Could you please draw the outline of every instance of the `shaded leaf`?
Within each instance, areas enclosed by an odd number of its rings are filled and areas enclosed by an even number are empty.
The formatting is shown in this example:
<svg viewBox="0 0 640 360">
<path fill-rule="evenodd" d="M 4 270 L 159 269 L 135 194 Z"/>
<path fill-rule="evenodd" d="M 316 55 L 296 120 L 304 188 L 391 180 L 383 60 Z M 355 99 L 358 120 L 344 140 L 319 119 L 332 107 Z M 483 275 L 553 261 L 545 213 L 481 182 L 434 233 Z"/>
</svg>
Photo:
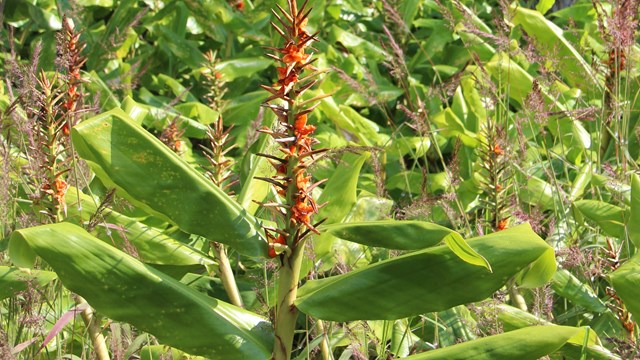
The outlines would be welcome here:
<svg viewBox="0 0 640 360">
<path fill-rule="evenodd" d="M 164 343 L 190 353 L 218 359 L 267 359 L 271 352 L 270 326 L 263 318 L 227 303 L 205 296 L 159 271 L 106 244 L 92 236 L 81 228 L 69 223 L 61 223 L 18 230 L 13 233 L 11 242 L 25 242 L 55 270 L 65 287 L 83 297 L 99 312 L 115 320 L 129 323 L 142 331 L 151 333 Z"/>
<path fill-rule="evenodd" d="M 52 272 L 40 270 L 25 270 L 14 267 L 0 266 L 0 300 L 3 300 L 14 295 L 16 293 L 27 289 L 35 284 L 42 286 L 50 282 L 56 278 L 56 274 Z"/>
<path fill-rule="evenodd" d="M 603 232 L 606 234 L 620 239 L 624 237 L 625 233 L 625 229 L 624 225 L 625 221 L 625 211 L 619 207 L 602 201 L 592 200 L 580 200 L 575 202 L 574 203 L 575 207 L 587 218 L 597 223 Z"/>
<path fill-rule="evenodd" d="M 640 255 L 636 254 L 615 271 L 609 275 L 610 281 L 617 294 L 623 301 L 628 310 L 630 311 L 634 319 L 640 319 Z"/>
</svg>

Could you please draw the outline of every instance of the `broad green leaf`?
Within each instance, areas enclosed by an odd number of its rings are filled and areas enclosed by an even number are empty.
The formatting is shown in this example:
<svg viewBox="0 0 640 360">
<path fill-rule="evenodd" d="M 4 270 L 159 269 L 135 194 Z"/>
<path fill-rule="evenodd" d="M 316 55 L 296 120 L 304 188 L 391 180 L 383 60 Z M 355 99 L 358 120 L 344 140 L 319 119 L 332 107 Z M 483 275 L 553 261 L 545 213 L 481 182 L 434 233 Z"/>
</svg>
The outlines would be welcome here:
<svg viewBox="0 0 640 360">
<path fill-rule="evenodd" d="M 458 359 L 463 360 L 473 359 L 478 360 L 511 360 L 515 359 L 522 360 L 535 360 L 552 353 L 561 348 L 570 338 L 586 333 L 585 329 L 565 326 L 534 326 L 522 329 L 483 338 L 407 357 L 408 360 L 426 360 L 439 359 L 454 360 Z"/>
<path fill-rule="evenodd" d="M 630 239 L 636 247 L 636 248 L 640 249 L 640 177 L 634 173 L 631 177 L 631 193 L 630 216 L 627 226 L 627 230 Z"/>
<path fill-rule="evenodd" d="M 576 305 L 583 306 L 586 310 L 598 313 L 604 312 L 607 308 L 605 304 L 600 300 L 591 287 L 583 283 L 569 272 L 564 269 L 559 269 L 554 275 L 551 282 L 552 289 L 559 295 L 567 299 Z"/>
<path fill-rule="evenodd" d="M 120 249 L 125 248 L 130 242 L 135 248 L 139 259 L 148 264 L 171 265 L 185 265 L 206 264 L 210 265 L 216 263 L 205 254 L 176 240 L 157 229 L 139 222 L 134 219 L 121 214 L 115 211 L 108 209 L 102 213 L 102 219 L 95 225 L 94 236 Z M 65 198 L 67 203 L 68 215 L 65 221 L 81 225 L 88 221 L 97 211 L 98 203 L 89 196 L 80 192 L 75 187 L 69 187 Z"/>
<path fill-rule="evenodd" d="M 640 255 L 636 254 L 615 271 L 609 275 L 610 281 L 617 294 L 623 301 L 628 310 L 630 311 L 634 319 L 640 319 Z"/>
<path fill-rule="evenodd" d="M 212 111 L 205 113 L 205 117 L 216 117 L 210 122 L 205 121 L 199 122 L 189 117 L 182 115 L 178 112 L 195 114 L 196 117 L 202 115 L 204 105 L 198 108 L 199 112 L 194 112 L 191 104 L 182 104 L 175 107 L 175 111 L 165 108 L 166 104 L 141 96 L 153 105 L 143 104 L 139 103 L 127 96 L 121 106 L 124 111 L 135 123 L 160 132 L 167 127 L 174 120 L 182 133 L 182 137 L 199 138 L 206 138 L 207 124 L 213 121 L 217 120 L 217 113 Z"/>
<path fill-rule="evenodd" d="M 516 307 L 501 303 L 496 305 L 492 304 L 484 305 L 489 308 L 484 311 L 492 311 L 497 313 L 497 319 L 502 326 L 504 331 L 507 332 L 532 326 L 542 325 L 547 326 L 552 326 L 554 324 L 542 318 L 520 309 Z"/>
<path fill-rule="evenodd" d="M 197 98 L 192 94 L 190 93 L 188 89 L 184 86 L 177 80 L 167 75 L 163 74 L 158 74 L 157 77 L 160 86 L 163 84 L 170 88 L 173 95 L 174 96 L 182 101 L 193 102 L 198 102 Z"/>
<path fill-rule="evenodd" d="M 132 121 L 122 110 L 116 109 L 92 118 L 73 128 L 72 138 L 78 154 L 85 159 L 101 180 L 107 184 L 117 187 L 128 200 L 149 212 L 174 223 L 186 232 L 203 236 L 209 239 L 232 246 L 242 253 L 251 256 L 267 255 L 267 243 L 260 234 L 258 221 L 250 215 L 225 193 L 181 159 L 157 139 Z"/>
<path fill-rule="evenodd" d="M 586 352 L 588 355 L 587 359 L 603 359 L 620 360 L 620 358 L 610 352 L 610 351 L 603 347 L 596 331 L 589 329 L 588 333 L 579 333 L 568 339 L 566 344 L 556 354 L 563 354 L 566 359 L 577 359 Z M 504 304 L 500 304 L 496 306 L 486 310 L 489 311 L 498 311 L 498 321 L 503 325 L 504 332 L 507 332 L 532 326 L 537 326 L 541 325 L 548 326 L 556 326 L 556 325 L 542 318 L 512 306 Z"/>
<path fill-rule="evenodd" d="M 120 103 L 116 95 L 112 91 L 113 89 L 108 86 L 95 71 L 89 71 L 87 74 L 83 73 L 83 79 L 85 75 L 88 77 L 86 82 L 82 86 L 92 94 L 100 98 L 99 103 L 101 106 L 99 110 L 107 109 L 108 108 L 119 107 Z"/>
<path fill-rule="evenodd" d="M 543 255 L 550 247 L 532 231 L 528 223 L 493 234 L 468 240 L 468 245 L 475 251 L 483 255 L 492 266 L 492 273 L 481 267 L 470 264 L 460 259 L 446 246 L 441 246 L 411 253 L 376 263 L 349 273 L 318 280 L 309 281 L 299 289 L 296 304 L 301 311 L 318 318 L 335 321 L 346 321 L 364 319 L 396 319 L 428 312 L 441 311 L 457 305 L 483 300 L 505 284 L 507 280 Z"/>
<path fill-rule="evenodd" d="M 478 253 L 465 242 L 461 235 L 455 232 L 450 232 L 444 239 L 445 244 L 449 247 L 454 254 L 467 263 L 472 264 L 478 266 L 484 267 L 490 272 L 492 271 L 490 263 L 480 254 Z"/>
<path fill-rule="evenodd" d="M 519 193 L 520 198 L 525 202 L 534 205 L 539 206 L 546 210 L 553 209 L 554 207 L 554 187 L 546 181 L 534 176 L 533 176 L 528 179 L 526 188 L 521 189 Z"/>
<path fill-rule="evenodd" d="M 207 125 L 211 124 L 217 121 L 220 114 L 216 111 L 212 109 L 208 106 L 196 101 L 194 102 L 185 103 L 174 106 L 174 109 L 179 112 L 185 117 L 193 119 L 197 119 L 199 123 Z"/>
<path fill-rule="evenodd" d="M 597 223 L 603 232 L 608 235 L 620 239 L 625 236 L 625 229 L 624 225 L 625 221 L 625 211 L 619 207 L 605 202 L 594 200 L 579 200 L 574 203 L 575 207 L 587 218 Z"/>
<path fill-rule="evenodd" d="M 364 117 L 352 108 L 348 106 L 343 105 L 339 105 L 339 108 L 342 114 L 352 121 L 354 125 L 356 133 L 361 137 L 370 141 L 370 145 L 381 145 L 382 139 L 379 133 L 380 130 L 378 125 L 372 121 Z"/>
<path fill-rule="evenodd" d="M 10 241 L 8 248 L 8 254 L 13 264 L 20 268 L 31 268 L 34 266 L 37 256 L 30 246 L 23 242 L 14 242 Z"/>
<path fill-rule="evenodd" d="M 508 94 L 510 98 L 522 105 L 524 100 L 531 91 L 533 86 L 533 77 L 528 73 L 519 65 L 507 55 L 503 53 L 498 53 L 487 63 L 484 66 L 491 76 L 496 78 L 498 83 L 504 86 L 508 86 Z M 544 101 L 551 106 L 560 110 L 564 110 L 564 106 L 547 92 L 542 85 L 540 88 Z M 476 72 L 480 72 L 479 68 Z"/>
<path fill-rule="evenodd" d="M 459 137 L 464 144 L 471 147 L 475 147 L 478 143 L 477 134 L 474 133 L 466 129 L 463 123 L 454 112 L 451 108 L 446 108 L 446 109 L 433 116 L 431 120 L 440 127 L 444 136 L 451 137 Z"/>
<path fill-rule="evenodd" d="M 539 1 L 535 8 L 539 13 L 544 14 L 552 8 L 555 2 L 555 0 L 543 0 Z"/>
<path fill-rule="evenodd" d="M 108 7 L 112 7 L 113 5 L 113 0 L 77 0 L 76 3 L 81 6 L 84 7 L 93 6 Z"/>
<path fill-rule="evenodd" d="M 5 266 L 0 266 L 0 300 L 3 300 L 14 295 L 16 293 L 27 289 L 28 287 L 32 287 L 36 284 L 42 286 L 50 282 L 56 278 L 56 274 L 53 272 L 38 270 L 28 270 Z"/>
<path fill-rule="evenodd" d="M 337 168 L 331 176 L 318 200 L 318 204 L 327 203 L 319 212 L 315 218 L 320 219 L 326 218 L 325 224 L 332 224 L 342 222 L 356 203 L 357 197 L 357 188 L 359 175 L 365 160 L 370 156 L 369 152 L 357 155 L 348 153 L 341 158 Z M 324 233 L 314 240 L 316 252 L 319 256 L 332 256 L 332 249 L 336 240 L 330 233 Z"/>
<path fill-rule="evenodd" d="M 389 55 L 380 47 L 354 34 L 353 32 L 347 31 L 333 24 L 327 31 L 326 40 L 332 43 L 339 42 L 346 48 L 358 56 L 364 56 L 371 60 L 377 59 L 378 61 L 389 57 Z"/>
<path fill-rule="evenodd" d="M 477 339 L 473 328 L 477 326 L 477 323 L 469 310 L 464 305 L 460 305 L 437 313 L 437 317 L 435 318 L 441 325 L 445 327 L 442 331 L 438 331 L 438 345 L 441 347 L 451 346 L 461 342 Z"/>
<path fill-rule="evenodd" d="M 149 345 L 141 347 L 139 353 L 140 355 L 139 360 L 153 360 L 176 359 L 202 360 L 206 360 L 206 358 L 197 356 L 192 356 L 174 348 L 169 347 L 161 345 Z"/>
<path fill-rule="evenodd" d="M 371 196 L 362 196 L 357 199 L 356 203 L 352 208 L 349 214 L 344 219 L 344 223 L 352 222 L 377 221 L 383 219 L 388 219 L 390 213 L 393 208 L 394 202 L 388 198 Z"/>
<path fill-rule="evenodd" d="M 341 221 L 350 211 L 356 201 L 358 178 L 362 167 L 365 161 L 371 154 L 367 153 L 362 154 L 345 154 L 341 159 L 336 170 L 329 179 L 323 191 L 318 200 L 319 205 L 327 201 L 327 205 L 320 210 L 316 218 L 319 219 L 327 217 L 330 224 Z"/>
<path fill-rule="evenodd" d="M 383 247 L 385 248 L 403 250 L 418 250 L 433 246 L 441 242 L 445 237 L 454 231 L 447 228 L 436 224 L 420 221 L 407 221 L 381 220 L 379 221 L 373 221 L 342 223 L 327 226 L 322 229 L 327 232 L 339 238 L 369 246 Z"/>
<path fill-rule="evenodd" d="M 127 96 L 122 102 L 121 107 L 123 111 L 127 113 L 127 115 L 139 125 L 142 125 L 144 120 L 149 113 L 149 108 L 145 105 L 141 105 L 131 98 L 132 97 Z"/>
<path fill-rule="evenodd" d="M 269 67 L 273 62 L 273 60 L 256 56 L 255 58 L 240 58 L 221 62 L 216 65 L 216 70 L 222 74 L 222 79 L 226 81 L 231 81 L 240 77 L 250 77 L 259 72 Z"/>
<path fill-rule="evenodd" d="M 198 69 L 205 62 L 205 58 L 201 51 L 199 50 L 195 41 L 188 40 L 172 31 L 168 27 L 162 26 L 158 26 L 154 29 L 159 32 L 160 41 L 158 42 L 161 47 L 166 47 L 170 53 L 174 55 L 192 69 Z"/>
<path fill-rule="evenodd" d="M 541 256 L 529 266 L 522 271 L 518 276 L 517 280 L 519 285 L 524 288 L 534 288 L 545 285 L 556 271 L 557 265 L 555 259 L 555 252 L 552 248 L 548 248 L 542 256 Z"/>
<path fill-rule="evenodd" d="M 192 354 L 205 356 L 216 359 L 266 359 L 270 357 L 272 340 L 268 322 L 255 314 L 201 294 L 176 280 L 93 237 L 81 228 L 69 223 L 61 223 L 18 230 L 13 233 L 11 242 L 25 242 L 52 267 L 66 288 L 82 296 L 99 312 L 115 320 L 129 323 L 138 329 L 154 335 L 163 343 Z"/>
<path fill-rule="evenodd" d="M 202 293 L 214 298 L 227 302 L 231 302 L 220 278 L 215 278 L 202 274 L 186 273 L 180 280 L 180 282 Z M 251 309 L 258 304 L 258 292 L 256 291 L 254 282 L 245 281 L 240 278 L 236 278 L 236 283 L 245 308 Z"/>
<path fill-rule="evenodd" d="M 534 43 L 540 52 L 545 55 L 554 57 L 559 60 L 556 65 L 561 73 L 568 81 L 570 85 L 574 86 L 586 91 L 591 91 L 601 87 L 594 75 L 591 67 L 580 54 L 563 35 L 563 30 L 553 23 L 545 19 L 543 15 L 536 11 L 528 9 L 524 7 L 515 5 L 510 8 L 513 14 L 511 21 L 516 25 L 521 25 L 528 35 L 535 39 Z"/>
<path fill-rule="evenodd" d="M 387 144 L 386 149 L 387 154 L 392 154 L 398 158 L 406 155 L 410 153 L 412 157 L 417 158 L 424 156 L 430 148 L 430 139 L 427 137 L 421 137 L 417 136 L 411 137 L 404 136 L 400 137 L 394 138 Z"/>
<path fill-rule="evenodd" d="M 333 98 L 327 98 L 322 101 L 318 107 L 320 111 L 324 113 L 329 120 L 333 122 L 336 127 L 340 129 L 340 133 L 347 135 L 348 140 L 356 141 L 350 138 L 357 138 L 360 144 L 366 146 L 374 146 L 380 136 L 377 132 L 377 125 L 373 124 L 369 121 L 363 121 L 358 124 L 355 122 L 363 118 L 354 110 L 347 106 L 337 104 Z M 354 114 L 358 116 L 349 116 Z"/>
<path fill-rule="evenodd" d="M 389 340 L 389 351 L 397 357 L 405 357 L 409 355 L 411 348 L 419 338 L 411 332 L 411 327 L 407 319 L 391 320 L 393 321 L 379 320 L 374 320 L 365 322 L 380 343 L 385 345 Z"/>
<path fill-rule="evenodd" d="M 571 190 L 569 196 L 569 200 L 574 201 L 580 198 L 583 194 L 585 189 L 589 184 L 592 177 L 592 164 L 588 163 L 581 167 L 572 184 Z"/>
</svg>

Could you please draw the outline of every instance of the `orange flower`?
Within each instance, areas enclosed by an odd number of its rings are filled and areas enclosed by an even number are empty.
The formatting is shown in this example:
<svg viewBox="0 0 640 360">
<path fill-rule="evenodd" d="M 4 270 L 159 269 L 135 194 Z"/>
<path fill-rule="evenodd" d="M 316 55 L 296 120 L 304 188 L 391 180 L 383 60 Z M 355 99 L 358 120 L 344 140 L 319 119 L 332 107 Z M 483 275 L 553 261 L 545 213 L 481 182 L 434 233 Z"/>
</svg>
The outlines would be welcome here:
<svg viewBox="0 0 640 360">
<path fill-rule="evenodd" d="M 269 242 L 269 249 L 268 253 L 269 257 L 273 258 L 277 256 L 278 255 L 274 247 L 274 244 L 278 243 L 276 244 L 286 245 L 286 239 L 281 233 L 277 238 L 272 236 L 267 233 L 267 235 Z"/>
<path fill-rule="evenodd" d="M 61 178 L 59 177 L 55 179 L 54 188 L 55 186 L 55 192 L 53 195 L 54 199 L 60 204 L 64 203 L 64 199 L 66 192 L 68 188 L 68 184 Z"/>
<path fill-rule="evenodd" d="M 303 173 L 302 171 L 297 174 L 296 179 L 296 185 L 298 189 L 299 190 L 304 191 L 307 189 L 308 183 L 311 178 L 311 176 L 304 176 L 304 171 Z"/>
<path fill-rule="evenodd" d="M 309 226 L 311 219 L 310 217 L 314 210 L 313 206 L 306 203 L 306 201 L 298 201 L 292 208 L 292 219 L 295 221 Z"/>
<path fill-rule="evenodd" d="M 309 55 L 304 53 L 304 47 L 299 47 L 294 44 L 289 44 L 283 51 L 285 55 L 283 56 L 282 61 L 288 64 L 291 63 L 297 63 L 301 64 L 308 59 Z"/>
<path fill-rule="evenodd" d="M 277 174 L 284 175 L 287 173 L 287 164 L 285 163 L 281 163 L 273 161 L 269 161 L 276 170 Z"/>
<path fill-rule="evenodd" d="M 298 81 L 298 77 L 296 73 L 294 71 L 290 71 L 287 75 L 287 68 L 283 67 L 279 67 L 277 68 L 278 72 L 278 83 L 283 86 L 287 86 L 292 83 L 294 83 Z"/>
<path fill-rule="evenodd" d="M 496 231 L 500 231 L 505 230 L 508 226 L 508 219 L 504 219 L 499 221 L 497 226 Z"/>
<path fill-rule="evenodd" d="M 313 125 L 306 125 L 307 121 L 307 115 L 305 114 L 297 117 L 294 124 L 294 131 L 295 135 L 300 136 L 305 136 L 315 131 L 316 127 Z"/>
</svg>

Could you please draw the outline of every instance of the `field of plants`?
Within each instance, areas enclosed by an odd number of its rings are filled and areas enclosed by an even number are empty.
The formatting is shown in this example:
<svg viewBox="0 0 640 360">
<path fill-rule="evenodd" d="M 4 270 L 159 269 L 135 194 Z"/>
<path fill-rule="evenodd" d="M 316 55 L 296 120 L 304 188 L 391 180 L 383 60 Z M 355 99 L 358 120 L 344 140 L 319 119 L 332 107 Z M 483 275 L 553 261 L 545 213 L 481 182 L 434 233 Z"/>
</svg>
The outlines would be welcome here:
<svg viewBox="0 0 640 360">
<path fill-rule="evenodd" d="M 369 0 L 1 0 L 0 121 L 0 359 L 336 359 L 640 359 L 640 126 L 640 48 L 637 35 L 640 1 Z"/>
</svg>

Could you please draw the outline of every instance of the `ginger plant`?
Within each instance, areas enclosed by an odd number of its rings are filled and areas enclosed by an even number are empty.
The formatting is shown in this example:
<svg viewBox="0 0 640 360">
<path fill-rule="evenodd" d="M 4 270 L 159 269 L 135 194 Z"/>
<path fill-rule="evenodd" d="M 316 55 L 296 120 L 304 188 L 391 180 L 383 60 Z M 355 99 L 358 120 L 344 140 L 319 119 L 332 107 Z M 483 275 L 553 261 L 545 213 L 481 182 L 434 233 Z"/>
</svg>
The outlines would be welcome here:
<svg viewBox="0 0 640 360">
<path fill-rule="evenodd" d="M 307 1 L 299 8 L 294 0 L 288 0 L 288 10 L 276 5 L 279 12 L 274 10 L 273 13 L 279 24 L 271 23 L 276 32 L 285 40 L 282 47 L 267 47 L 270 52 L 267 56 L 279 62 L 277 85 L 261 86 L 271 94 L 262 105 L 274 111 L 278 121 L 275 129 L 262 128 L 261 132 L 269 134 L 280 147 L 281 157 L 264 154 L 259 155 L 266 157 L 276 169 L 276 175 L 270 178 L 260 178 L 274 186 L 282 201 L 261 204 L 276 210 L 279 228 L 268 227 L 264 228 L 269 244 L 269 256 L 280 258 L 281 265 L 278 271 L 277 298 L 275 320 L 275 339 L 273 359 L 290 359 L 298 310 L 294 304 L 297 292 L 305 242 L 310 233 L 320 234 L 317 228 L 320 222 L 313 223 L 313 217 L 321 206 L 317 204 L 312 195 L 312 190 L 325 181 L 323 179 L 312 184 L 311 177 L 307 172 L 309 165 L 317 160 L 327 149 L 312 149 L 318 142 L 313 136 L 316 127 L 308 122 L 309 115 L 325 95 L 304 100 L 302 94 L 317 82 L 316 77 L 322 72 L 314 67 L 309 50 L 317 34 L 309 34 L 305 29 L 310 9 L 306 9 Z"/>
</svg>

